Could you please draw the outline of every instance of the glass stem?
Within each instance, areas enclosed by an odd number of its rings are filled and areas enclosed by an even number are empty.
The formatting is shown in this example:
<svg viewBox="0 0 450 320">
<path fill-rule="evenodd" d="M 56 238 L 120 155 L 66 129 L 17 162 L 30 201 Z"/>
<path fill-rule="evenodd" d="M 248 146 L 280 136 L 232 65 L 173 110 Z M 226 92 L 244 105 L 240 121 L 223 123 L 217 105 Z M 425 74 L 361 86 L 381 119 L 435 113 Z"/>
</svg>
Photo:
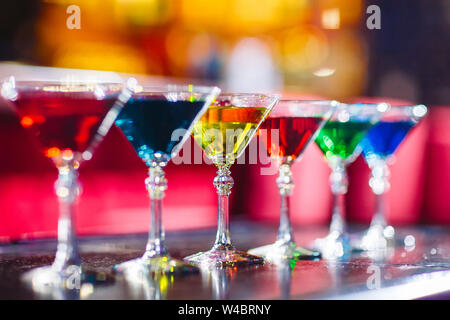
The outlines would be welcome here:
<svg viewBox="0 0 450 320">
<path fill-rule="evenodd" d="M 169 254 L 165 244 L 165 236 L 162 224 L 162 200 L 165 194 L 165 190 L 167 189 L 167 182 L 162 166 L 158 165 L 149 168 L 149 176 L 145 181 L 147 189 L 148 190 L 151 204 L 151 223 L 148 240 L 143 258 L 147 259 L 159 256 L 163 256 Z"/>
<path fill-rule="evenodd" d="M 372 190 L 376 197 L 376 209 L 373 217 L 371 223 L 371 227 L 376 226 L 386 227 L 387 225 L 385 214 L 385 193 L 389 190 L 390 186 L 389 179 L 390 172 L 385 160 L 383 159 L 376 159 L 371 162 L 371 177 L 369 181 L 369 184 Z"/>
<path fill-rule="evenodd" d="M 71 161 L 64 161 L 58 168 L 59 173 L 58 178 L 55 184 L 55 192 L 58 197 L 59 205 L 58 236 L 58 242 L 55 260 L 52 266 L 56 271 L 61 272 L 67 269 L 71 266 L 81 267 L 81 259 L 79 255 L 74 225 L 75 203 L 80 191 L 80 188 L 78 182 L 78 170 L 74 167 L 74 163 Z"/>
<path fill-rule="evenodd" d="M 214 186 L 216 187 L 218 195 L 218 228 L 215 242 L 214 247 L 217 248 L 219 247 L 227 249 L 233 249 L 231 241 L 229 226 L 229 196 L 234 183 L 231 173 L 229 169 L 232 164 L 217 164 L 218 169 L 217 174 L 214 180 Z"/>
<path fill-rule="evenodd" d="M 383 227 L 383 228 L 387 226 L 387 222 L 385 218 L 384 199 L 384 194 L 377 194 L 376 197 L 376 209 L 373 217 L 371 221 L 371 226 L 379 226 Z"/>
<path fill-rule="evenodd" d="M 280 194 L 281 198 L 280 217 L 280 225 L 278 231 L 277 242 L 281 244 L 286 244 L 293 241 L 292 229 L 290 221 L 290 196 L 292 192 L 294 185 L 292 177 L 291 168 L 291 164 L 286 162 L 285 162 L 280 165 L 279 170 L 279 174 L 276 182 L 279 189 Z"/>
<path fill-rule="evenodd" d="M 332 217 L 330 227 L 330 232 L 336 232 L 340 234 L 345 233 L 345 195 L 348 189 L 348 178 L 345 164 L 340 158 L 331 165 L 332 172 L 330 176 L 330 185 L 333 196 L 333 206 Z"/>
</svg>

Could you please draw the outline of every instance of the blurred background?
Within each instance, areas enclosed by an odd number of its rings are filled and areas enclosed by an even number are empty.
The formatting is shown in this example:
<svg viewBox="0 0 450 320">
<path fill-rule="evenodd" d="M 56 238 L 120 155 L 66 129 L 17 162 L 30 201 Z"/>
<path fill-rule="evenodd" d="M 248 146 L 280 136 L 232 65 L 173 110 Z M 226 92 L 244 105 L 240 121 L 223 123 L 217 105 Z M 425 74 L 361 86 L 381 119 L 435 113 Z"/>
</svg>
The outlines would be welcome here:
<svg viewBox="0 0 450 320">
<path fill-rule="evenodd" d="M 226 85 L 313 93 L 338 98 L 360 95 L 386 96 L 419 101 L 428 104 L 446 104 L 450 96 L 448 71 L 450 46 L 450 6 L 446 0 L 398 0 L 394 1 L 332 0 L 72 0 L 20 0 L 5 4 L 0 14 L 0 59 L 18 61 L 45 66 L 90 69 L 205 79 L 222 82 Z M 381 11 L 381 30 L 369 30 L 365 24 L 371 14 L 365 13 L 369 5 L 377 5 Z M 79 6 L 81 15 L 80 29 L 68 29 L 65 24 L 71 15 L 65 11 L 73 4 Z M 239 73 L 247 75 L 240 80 Z"/>
<path fill-rule="evenodd" d="M 53 67 L 114 71 L 124 78 L 130 74 L 142 76 L 168 76 L 181 81 L 193 81 L 218 84 L 227 91 L 279 91 L 286 97 L 321 97 L 342 100 L 358 98 L 393 102 L 423 103 L 430 107 L 430 114 L 407 138 L 399 148 L 392 170 L 392 187 L 388 197 L 390 222 L 394 224 L 450 223 L 450 47 L 450 2 L 445 0 L 226 0 L 21 0 L 2 3 L 0 20 L 0 78 L 8 76 L 15 67 L 12 63 Z M 53 185 L 55 170 L 33 145 L 12 115 L 0 113 L 0 241 L 55 236 L 57 216 Z M 144 232 L 148 229 L 147 201 L 144 186 L 145 168 L 117 129 L 113 128 L 91 161 L 82 168 L 83 193 L 76 226 L 81 234 Z M 216 195 L 212 185 L 215 168 L 204 165 L 169 165 L 168 174 L 169 187 L 165 201 L 164 219 L 168 229 L 195 228 L 213 226 L 216 220 Z M 294 166 L 295 191 L 292 203 L 294 224 L 326 224 L 330 217 L 329 171 L 317 148 L 311 144 L 300 163 Z M 260 176 L 260 165 L 235 165 L 233 172 L 236 182 L 232 197 L 232 216 L 271 222 L 277 221 L 279 201 L 273 176 Z M 354 223 L 369 223 L 374 207 L 374 200 L 368 185 L 369 170 L 361 158 L 350 167 L 350 185 L 347 218 Z M 378 5 L 381 16 L 381 29 L 369 30 L 365 22 L 374 12 L 366 13 L 369 5 Z M 78 5 L 81 14 L 80 29 L 69 29 L 66 22 L 73 12 L 66 12 L 69 5 Z M 47 69 L 35 69 L 34 72 L 45 74 Z"/>
</svg>

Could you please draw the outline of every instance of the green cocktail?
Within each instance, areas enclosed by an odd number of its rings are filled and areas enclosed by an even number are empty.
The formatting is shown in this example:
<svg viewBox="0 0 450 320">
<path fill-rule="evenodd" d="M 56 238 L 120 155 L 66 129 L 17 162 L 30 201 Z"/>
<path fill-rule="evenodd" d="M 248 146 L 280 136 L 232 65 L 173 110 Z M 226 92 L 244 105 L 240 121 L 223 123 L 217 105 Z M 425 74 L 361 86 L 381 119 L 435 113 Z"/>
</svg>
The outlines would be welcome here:
<svg viewBox="0 0 450 320">
<path fill-rule="evenodd" d="M 333 209 L 330 229 L 330 233 L 324 238 L 316 240 L 316 247 L 322 254 L 325 258 L 341 258 L 347 256 L 351 251 L 349 240 L 345 228 L 344 216 L 345 210 L 345 194 L 347 193 L 348 181 L 346 170 L 346 166 L 350 163 L 354 161 L 361 150 L 358 146 L 369 130 L 378 120 L 382 112 L 386 111 L 390 107 L 386 104 L 358 104 L 340 104 L 332 117 L 325 125 L 320 132 L 315 141 L 318 146 L 323 153 L 332 171 L 330 178 L 330 185 L 333 196 Z"/>
<path fill-rule="evenodd" d="M 322 129 L 316 139 L 316 143 L 327 159 L 337 156 L 341 157 L 342 159 L 346 159 L 353 155 L 357 146 L 362 140 L 372 125 L 370 122 L 364 122 L 350 121 L 346 122 L 332 121 L 328 121 Z"/>
</svg>

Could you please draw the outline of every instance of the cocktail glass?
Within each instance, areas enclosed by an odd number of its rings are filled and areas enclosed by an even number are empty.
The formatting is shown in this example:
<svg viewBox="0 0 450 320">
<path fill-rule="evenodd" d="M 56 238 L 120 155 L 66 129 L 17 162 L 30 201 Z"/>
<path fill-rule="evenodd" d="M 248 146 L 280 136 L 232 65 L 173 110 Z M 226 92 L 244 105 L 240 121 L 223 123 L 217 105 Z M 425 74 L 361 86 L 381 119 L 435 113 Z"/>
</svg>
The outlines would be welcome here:
<svg viewBox="0 0 450 320">
<path fill-rule="evenodd" d="M 380 115 L 390 107 L 386 103 L 374 104 L 357 104 L 339 104 L 334 114 L 321 130 L 315 141 L 318 146 L 323 153 L 332 171 L 330 178 L 330 185 L 333 196 L 333 207 L 332 216 L 329 234 L 324 238 L 315 240 L 315 246 L 322 254 L 326 258 L 342 258 L 348 255 L 351 251 L 349 240 L 346 230 L 344 218 L 345 210 L 345 194 L 347 193 L 348 181 L 346 170 L 347 165 L 354 161 L 361 151 L 358 146 L 369 130 L 379 119 Z"/>
<path fill-rule="evenodd" d="M 250 250 L 249 253 L 262 256 L 268 261 L 275 262 L 286 259 L 314 260 L 320 258 L 319 252 L 300 247 L 295 244 L 290 221 L 290 198 L 294 184 L 292 177 L 291 168 L 294 161 L 299 161 L 303 152 L 312 140 L 313 141 L 322 127 L 331 116 L 338 103 L 334 101 L 303 101 L 281 100 L 276 107 L 261 126 L 259 131 L 261 139 L 267 134 L 265 141 L 268 153 L 273 161 L 279 165 L 279 174 L 276 181 L 281 198 L 280 221 L 277 239 L 275 243 Z"/>
<path fill-rule="evenodd" d="M 75 203 L 80 192 L 80 187 L 78 181 L 78 169 L 83 162 L 91 159 L 94 150 L 113 124 L 117 115 L 132 93 L 122 83 L 77 82 L 76 78 L 69 81 L 52 82 L 48 81 L 15 81 L 14 77 L 10 77 L 7 81 L 2 82 L 1 95 L 11 102 L 19 117 L 21 125 L 33 136 L 38 140 L 41 150 L 45 156 L 52 160 L 59 173 L 55 186 L 55 190 L 59 201 L 58 242 L 55 260 L 51 266 L 33 269 L 24 275 L 24 279 L 32 284 L 35 291 L 44 293 L 47 289 L 56 288 L 79 290 L 84 277 L 82 262 L 79 255 L 74 225 Z"/>
<path fill-rule="evenodd" d="M 214 267 L 223 268 L 264 263 L 264 259 L 238 250 L 232 245 L 229 227 L 229 196 L 234 182 L 231 176 L 230 167 L 243 152 L 263 121 L 271 111 L 279 99 L 277 95 L 249 94 L 223 94 L 213 103 L 194 128 L 193 134 L 196 141 L 202 148 L 207 157 L 215 164 L 218 169 L 214 182 L 218 195 L 218 227 L 216 240 L 211 250 L 194 254 L 183 259 L 189 263 L 203 267 Z"/>
<path fill-rule="evenodd" d="M 395 229 L 386 223 L 386 216 L 385 195 L 388 191 L 390 187 L 389 178 L 390 173 L 388 165 L 395 151 L 410 131 L 427 113 L 427 108 L 423 105 L 416 105 L 412 106 L 391 106 L 389 110 L 383 113 L 378 123 L 370 129 L 366 136 L 361 143 L 364 157 L 371 170 L 371 177 L 369 180 L 369 184 L 376 197 L 376 209 L 369 228 L 362 238 L 359 247 L 364 250 L 371 250 L 384 249 L 395 244 Z"/>
<path fill-rule="evenodd" d="M 151 203 L 151 225 L 146 250 L 142 257 L 116 265 L 113 269 L 117 272 L 126 273 L 141 272 L 143 265 L 149 273 L 183 273 L 196 272 L 195 268 L 188 264 L 171 257 L 165 244 L 165 236 L 162 224 L 162 202 L 167 186 L 164 169 L 172 157 L 177 154 L 192 131 L 194 124 L 202 115 L 220 92 L 220 88 L 189 85 L 143 86 L 136 84 L 133 89 L 134 93 L 117 118 L 116 123 L 135 150 L 138 155 L 148 167 L 148 177 L 145 181 Z"/>
</svg>

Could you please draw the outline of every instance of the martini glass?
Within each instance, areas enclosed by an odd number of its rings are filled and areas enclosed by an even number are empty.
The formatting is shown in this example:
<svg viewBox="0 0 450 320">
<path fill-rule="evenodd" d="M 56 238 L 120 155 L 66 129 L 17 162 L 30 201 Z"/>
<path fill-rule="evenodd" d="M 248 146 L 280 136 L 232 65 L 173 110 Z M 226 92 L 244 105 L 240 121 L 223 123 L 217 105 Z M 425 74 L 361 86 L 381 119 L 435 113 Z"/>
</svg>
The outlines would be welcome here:
<svg viewBox="0 0 450 320">
<path fill-rule="evenodd" d="M 362 140 L 370 129 L 378 120 L 382 112 L 386 111 L 389 107 L 386 103 L 375 104 L 339 104 L 334 114 L 321 130 L 315 141 L 317 145 L 323 153 L 332 171 L 330 178 L 330 185 L 333 196 L 333 209 L 329 235 L 324 238 L 315 240 L 315 245 L 325 258 L 343 258 L 349 254 L 351 250 L 348 236 L 346 231 L 344 218 L 345 210 L 345 194 L 347 193 L 348 181 L 346 170 L 347 165 L 354 161 L 361 151 L 358 145 Z"/>
<path fill-rule="evenodd" d="M 250 250 L 249 253 L 265 257 L 267 261 L 276 262 L 286 259 L 312 260 L 320 258 L 320 253 L 297 246 L 294 241 L 290 219 L 290 204 L 289 200 L 294 185 L 291 171 L 291 167 L 294 162 L 300 160 L 302 154 L 311 141 L 313 141 L 324 124 L 331 116 L 338 103 L 334 101 L 304 101 L 282 100 L 261 126 L 259 134 L 267 133 L 266 146 L 271 159 L 279 165 L 279 174 L 276 180 L 281 199 L 280 222 L 277 239 L 275 243 Z"/>
<path fill-rule="evenodd" d="M 165 236 L 162 224 L 162 202 L 167 186 L 164 169 L 173 156 L 177 154 L 190 134 L 194 124 L 202 115 L 215 98 L 219 95 L 220 89 L 216 87 L 207 87 L 188 85 L 172 85 L 152 87 L 135 84 L 133 96 L 132 96 L 117 118 L 116 123 L 133 147 L 138 155 L 148 167 L 148 178 L 144 181 L 149 194 L 151 205 L 151 226 L 145 252 L 142 257 L 116 265 L 113 270 L 122 273 L 132 273 L 141 272 L 143 267 L 150 273 L 183 273 L 196 272 L 195 268 L 188 264 L 171 257 L 165 244 Z"/>
<path fill-rule="evenodd" d="M 35 291 L 40 292 L 50 288 L 78 289 L 84 278 L 82 265 L 78 250 L 74 227 L 75 203 L 80 191 L 78 180 L 78 169 L 83 162 L 90 159 L 95 148 L 111 127 L 117 115 L 130 96 L 131 92 L 119 83 L 76 82 L 76 80 L 55 82 L 43 81 L 15 81 L 14 77 L 10 77 L 7 81 L 3 82 L 1 90 L 2 96 L 11 102 L 19 117 L 21 125 L 33 136 L 38 140 L 41 150 L 45 156 L 52 160 L 59 173 L 55 186 L 55 190 L 59 201 L 58 242 L 55 260 L 51 266 L 34 269 L 24 275 L 24 279 L 31 282 Z"/>
<path fill-rule="evenodd" d="M 261 257 L 252 255 L 238 250 L 232 245 L 229 227 L 229 196 L 234 182 L 231 176 L 230 167 L 243 152 L 261 124 L 280 98 L 274 95 L 252 94 L 223 94 L 210 107 L 199 122 L 195 125 L 193 134 L 196 141 L 202 148 L 207 157 L 215 164 L 218 169 L 214 182 L 218 195 L 218 228 L 215 242 L 211 250 L 194 254 L 183 259 L 189 263 L 203 267 L 214 267 L 223 268 L 246 265 L 261 264 L 265 261 Z"/>
<path fill-rule="evenodd" d="M 416 105 L 414 106 L 391 106 L 387 112 L 384 112 L 380 120 L 368 133 L 361 143 L 364 157 L 371 171 L 371 176 L 369 184 L 376 197 L 376 209 L 369 228 L 361 239 L 360 248 L 364 250 L 371 250 L 384 249 L 388 246 L 392 246 L 395 242 L 395 231 L 393 227 L 388 225 L 386 221 L 384 196 L 390 187 L 389 176 L 390 175 L 388 165 L 391 161 L 395 151 L 410 131 L 427 113 L 427 108 L 423 105 Z"/>
</svg>

